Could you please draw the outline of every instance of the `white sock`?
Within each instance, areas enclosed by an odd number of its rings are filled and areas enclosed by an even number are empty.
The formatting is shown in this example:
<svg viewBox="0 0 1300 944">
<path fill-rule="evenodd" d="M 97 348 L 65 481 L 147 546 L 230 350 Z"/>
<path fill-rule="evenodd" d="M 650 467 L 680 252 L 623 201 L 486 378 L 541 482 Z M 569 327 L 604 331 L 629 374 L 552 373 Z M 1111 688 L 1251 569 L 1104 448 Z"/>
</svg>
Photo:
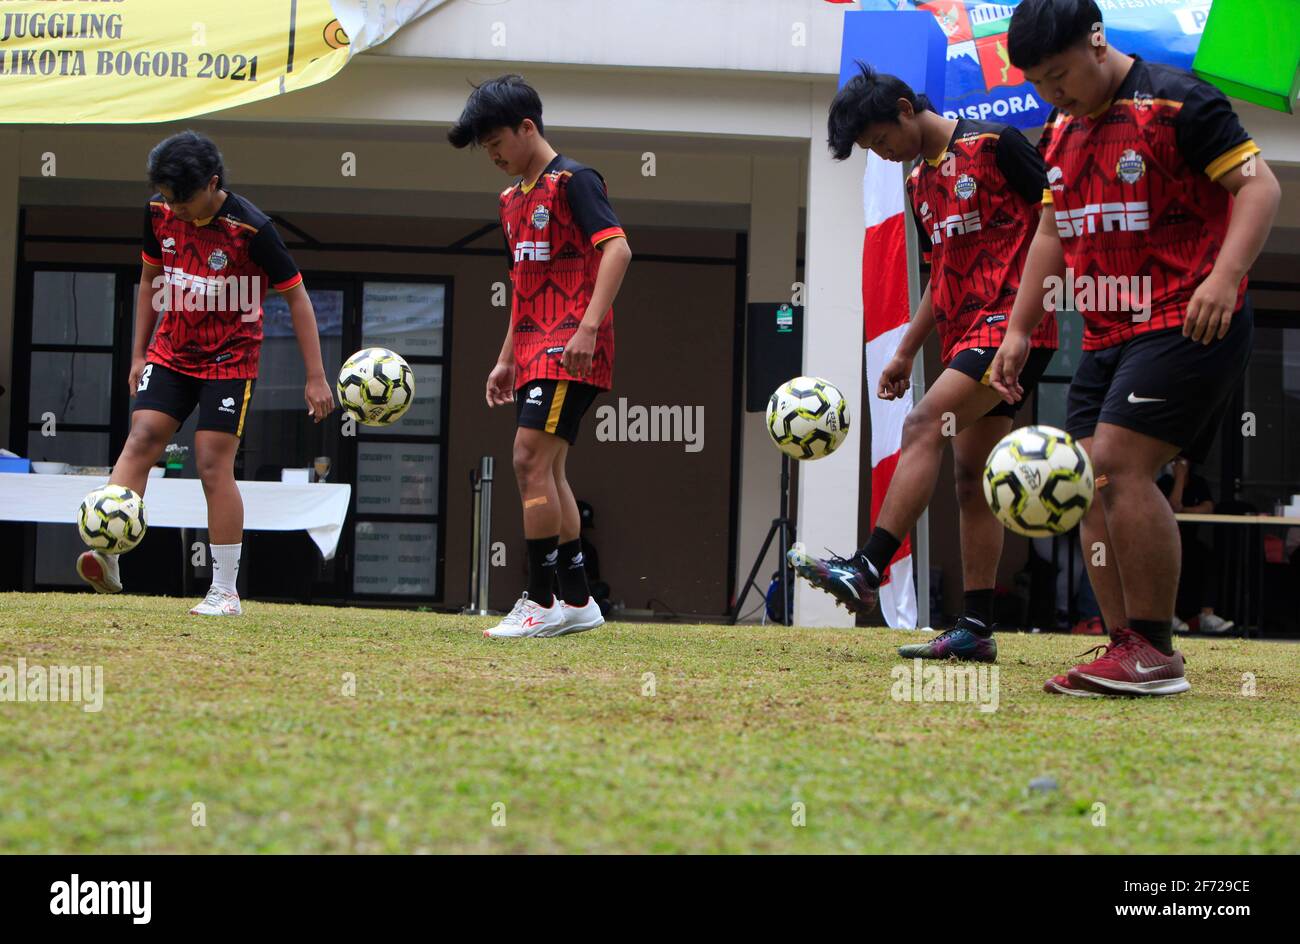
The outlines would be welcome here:
<svg viewBox="0 0 1300 944">
<path fill-rule="evenodd" d="M 242 546 L 242 544 L 222 545 L 210 544 L 213 573 L 212 585 L 233 594 L 237 593 L 236 583 Z"/>
</svg>

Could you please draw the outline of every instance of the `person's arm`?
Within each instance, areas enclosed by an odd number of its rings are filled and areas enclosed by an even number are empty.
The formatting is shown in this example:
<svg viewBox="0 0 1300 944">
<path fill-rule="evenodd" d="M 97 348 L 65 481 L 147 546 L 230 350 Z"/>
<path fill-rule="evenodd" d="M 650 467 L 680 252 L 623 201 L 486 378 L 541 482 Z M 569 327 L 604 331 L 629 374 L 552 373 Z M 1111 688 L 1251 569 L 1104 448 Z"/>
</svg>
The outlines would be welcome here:
<svg viewBox="0 0 1300 944">
<path fill-rule="evenodd" d="M 312 419 L 318 423 L 325 419 L 335 408 L 334 394 L 326 378 L 321 353 L 317 320 L 300 272 L 273 224 L 268 221 L 257 231 L 250 244 L 249 259 L 264 272 L 270 284 L 285 300 L 290 311 L 292 327 L 296 336 L 306 371 L 304 398 Z"/>
<path fill-rule="evenodd" d="M 156 265 L 146 260 L 142 265 L 135 312 L 131 367 L 128 380 L 130 397 L 135 397 L 146 363 L 147 352 L 160 312 L 164 309 L 160 303 L 166 298 L 166 286 L 161 265 Z"/>
<path fill-rule="evenodd" d="M 591 373 L 594 354 L 599 327 L 610 310 L 621 285 L 633 255 L 625 237 L 620 236 L 607 240 L 598 247 L 601 257 L 591 301 L 573 338 L 566 347 L 562 362 L 565 370 L 579 377 L 586 377 Z"/>
<path fill-rule="evenodd" d="M 327 380 L 322 358 L 317 322 L 312 303 L 303 283 L 299 281 L 296 285 L 282 292 L 290 311 L 291 320 L 306 370 L 306 385 L 304 394 L 310 414 L 315 422 L 323 421 L 336 408 L 334 394 Z"/>
<path fill-rule="evenodd" d="M 489 408 L 513 402 L 515 373 L 513 301 L 512 303 L 512 313 L 507 322 L 506 334 L 496 363 L 490 372 L 486 385 L 486 398 Z"/>
<path fill-rule="evenodd" d="M 1259 155 L 1260 149 L 1242 126 L 1225 93 L 1210 84 L 1196 80 L 1189 89 L 1174 121 L 1177 149 L 1190 168 L 1216 182 L 1233 196 L 1227 231 L 1210 275 L 1193 291 L 1183 326 L 1183 335 L 1205 345 L 1226 335 L 1236 308 L 1239 288 L 1262 248 L 1274 220 L 1282 191 L 1273 173 Z"/>
<path fill-rule="evenodd" d="M 1009 403 L 1017 403 L 1025 395 L 1018 379 L 1030 351 L 1030 337 L 1045 316 L 1048 279 L 1052 277 L 1065 278 L 1065 260 L 1053 206 L 1046 203 L 1039 220 L 1039 225 L 1030 246 L 1005 336 L 990 368 L 990 384 Z"/>
<path fill-rule="evenodd" d="M 1246 175 L 1246 165 L 1240 165 L 1219 177 L 1217 182 L 1232 194 L 1234 198 L 1224 242 L 1210 274 L 1193 292 L 1183 327 L 1183 335 L 1204 344 L 1227 335 L 1237 304 L 1238 288 L 1261 251 L 1272 227 L 1281 199 L 1281 188 L 1272 170 L 1256 155 L 1252 174 Z"/>
<path fill-rule="evenodd" d="M 609 202 L 604 182 L 596 171 L 585 168 L 572 175 L 566 188 L 566 196 L 579 228 L 601 255 L 592 297 L 577 329 L 567 345 L 561 359 L 563 370 L 580 378 L 591 375 L 598 330 L 611 309 L 632 258 L 632 252 L 620 223 Z"/>
<path fill-rule="evenodd" d="M 877 393 L 878 398 L 889 400 L 901 398 L 909 388 L 914 359 L 935 327 L 930 284 L 927 283 L 918 307 L 905 332 L 891 361 L 883 368 L 879 378 Z"/>
<path fill-rule="evenodd" d="M 1188 462 L 1180 457 L 1173 460 L 1173 482 L 1168 497 L 1169 504 L 1176 513 L 1184 511 L 1183 498 L 1187 482 L 1189 469 Z"/>
</svg>

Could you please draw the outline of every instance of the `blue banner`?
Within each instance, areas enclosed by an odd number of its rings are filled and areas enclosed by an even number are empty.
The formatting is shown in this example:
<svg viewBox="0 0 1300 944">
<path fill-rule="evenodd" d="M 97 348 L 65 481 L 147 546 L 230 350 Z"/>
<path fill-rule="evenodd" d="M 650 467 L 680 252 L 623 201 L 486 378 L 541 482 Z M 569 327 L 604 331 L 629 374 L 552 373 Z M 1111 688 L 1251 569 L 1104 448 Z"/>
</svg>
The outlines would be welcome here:
<svg viewBox="0 0 1300 944">
<path fill-rule="evenodd" d="M 995 2 L 988 0 L 860 0 L 857 8 L 864 11 L 924 11 L 933 14 L 947 41 L 943 104 L 945 115 L 1003 122 L 1025 129 L 1042 125 L 1051 110 L 1050 105 L 1039 100 L 1033 88 L 1010 62 L 1005 45 L 1010 19 L 1019 1 Z M 1213 0 L 1098 0 L 1105 24 L 1107 41 L 1118 50 L 1190 71 Z M 889 35 L 876 33 L 869 44 L 860 49 L 844 48 L 845 60 L 872 59 L 873 46 L 882 56 L 894 43 Z M 852 36 L 846 25 L 846 42 Z"/>
</svg>

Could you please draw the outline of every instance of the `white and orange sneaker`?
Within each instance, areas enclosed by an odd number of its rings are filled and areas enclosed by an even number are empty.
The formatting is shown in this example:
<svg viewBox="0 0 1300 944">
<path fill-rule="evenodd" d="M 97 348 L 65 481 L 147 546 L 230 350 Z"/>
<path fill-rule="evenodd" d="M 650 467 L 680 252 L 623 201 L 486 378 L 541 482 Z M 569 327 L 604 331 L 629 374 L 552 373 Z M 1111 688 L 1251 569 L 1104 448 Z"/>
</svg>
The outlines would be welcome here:
<svg viewBox="0 0 1300 944">
<path fill-rule="evenodd" d="M 83 552 L 78 558 L 76 567 L 78 575 L 99 593 L 119 593 L 122 589 L 117 556 L 108 554 L 97 550 Z"/>
<path fill-rule="evenodd" d="M 490 638 L 550 637 L 564 634 L 565 618 L 563 607 L 557 598 L 551 607 L 547 608 L 529 599 L 526 591 L 516 603 L 510 612 L 499 624 L 484 631 L 484 636 Z"/>
<path fill-rule="evenodd" d="M 240 599 L 238 595 L 214 585 L 209 590 L 203 601 L 195 606 L 189 611 L 191 615 L 216 616 L 238 616 L 242 614 Z"/>
<path fill-rule="evenodd" d="M 562 628 L 556 635 L 576 634 L 598 628 L 605 622 L 599 606 L 592 596 L 587 601 L 583 606 L 572 606 L 559 599 L 559 602 L 564 614 L 564 624 Z"/>
</svg>

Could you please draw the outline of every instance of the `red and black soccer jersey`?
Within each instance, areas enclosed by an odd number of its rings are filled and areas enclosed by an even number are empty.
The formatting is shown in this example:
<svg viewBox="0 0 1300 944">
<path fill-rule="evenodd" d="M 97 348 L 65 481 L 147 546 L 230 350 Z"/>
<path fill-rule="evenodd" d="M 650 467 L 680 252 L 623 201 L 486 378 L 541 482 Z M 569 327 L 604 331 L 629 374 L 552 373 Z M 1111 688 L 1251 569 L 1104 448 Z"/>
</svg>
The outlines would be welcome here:
<svg viewBox="0 0 1300 944">
<path fill-rule="evenodd" d="M 166 285 L 166 308 L 146 357 L 181 373 L 207 379 L 245 379 L 257 377 L 262 331 L 261 301 L 269 285 L 282 292 L 300 283 L 303 278 L 268 216 L 233 192 L 228 193 L 217 215 L 200 225 L 177 219 L 158 193 L 151 200 L 145 214 L 143 261 L 163 268 Z M 183 295 L 190 294 L 195 304 L 186 304 Z"/>
<path fill-rule="evenodd" d="M 598 330 L 591 375 L 585 379 L 575 378 L 561 367 L 562 353 L 581 322 L 592 299 L 601 257 L 599 244 L 625 234 L 609 203 L 603 178 L 595 171 L 558 154 L 531 188 L 520 182 L 501 193 L 499 211 L 510 259 L 513 297 L 512 319 L 516 365 L 516 389 L 535 379 L 577 380 L 605 390 L 611 389 L 614 351 L 613 311 L 611 307 Z"/>
<path fill-rule="evenodd" d="M 1260 151 L 1241 126 L 1226 97 L 1219 90 L 1181 70 L 1136 59 L 1108 107 L 1092 116 L 1073 117 L 1055 113 L 1050 119 L 1045 157 L 1049 183 L 1042 200 L 1053 207 L 1070 281 L 1087 275 L 1092 292 L 1074 291 L 1086 325 L 1082 348 L 1092 351 L 1117 345 L 1142 333 L 1182 326 L 1193 291 L 1210 273 L 1224 242 L 1231 208 L 1231 195 L 1215 181 Z M 1237 293 L 1239 308 L 1247 286 L 1244 278 Z"/>
<path fill-rule="evenodd" d="M 996 348 L 1002 343 L 1032 238 L 1037 225 L 1045 173 L 1041 156 L 1019 131 L 1009 126 L 960 118 L 944 155 L 933 161 L 921 160 L 908 176 L 907 189 L 921 248 L 931 265 L 930 288 L 935 321 L 940 338 L 942 362 L 946 364 L 959 352 L 970 348 Z M 1030 337 L 1034 347 L 1055 348 L 1058 344 L 1055 318 L 1049 313 Z"/>
</svg>

